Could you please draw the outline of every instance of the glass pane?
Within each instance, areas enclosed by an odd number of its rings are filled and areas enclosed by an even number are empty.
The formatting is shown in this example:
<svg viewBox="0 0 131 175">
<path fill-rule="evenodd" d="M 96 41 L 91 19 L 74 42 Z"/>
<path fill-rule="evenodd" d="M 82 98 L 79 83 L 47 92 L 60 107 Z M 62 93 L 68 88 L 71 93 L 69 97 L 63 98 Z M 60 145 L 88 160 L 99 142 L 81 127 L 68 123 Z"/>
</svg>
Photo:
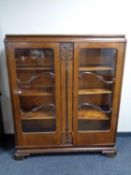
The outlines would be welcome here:
<svg viewBox="0 0 131 175">
<path fill-rule="evenodd" d="M 17 75 L 17 82 L 19 90 L 20 101 L 20 105 L 21 109 L 20 109 L 22 124 L 22 128 L 24 132 L 51 132 L 56 130 L 56 116 L 55 95 L 55 81 L 54 60 L 54 53 L 53 49 L 49 48 L 36 49 L 32 48 L 34 49 L 16 49 L 15 52 L 16 63 Z"/>
<path fill-rule="evenodd" d="M 110 129 L 110 125 L 112 112 L 112 106 L 113 92 L 115 80 L 115 68 L 116 62 L 117 50 L 113 48 L 105 48 L 91 49 L 85 48 L 80 50 L 79 59 L 79 71 L 79 87 L 78 96 L 79 94 L 78 103 L 78 130 L 80 131 L 93 130 L 105 130 Z"/>
<path fill-rule="evenodd" d="M 56 130 L 56 126 L 55 119 L 49 119 L 47 120 L 38 120 L 32 121 L 34 120 L 30 120 L 26 121 L 28 120 L 23 120 L 22 123 L 22 127 L 24 132 L 51 132 Z"/>
</svg>

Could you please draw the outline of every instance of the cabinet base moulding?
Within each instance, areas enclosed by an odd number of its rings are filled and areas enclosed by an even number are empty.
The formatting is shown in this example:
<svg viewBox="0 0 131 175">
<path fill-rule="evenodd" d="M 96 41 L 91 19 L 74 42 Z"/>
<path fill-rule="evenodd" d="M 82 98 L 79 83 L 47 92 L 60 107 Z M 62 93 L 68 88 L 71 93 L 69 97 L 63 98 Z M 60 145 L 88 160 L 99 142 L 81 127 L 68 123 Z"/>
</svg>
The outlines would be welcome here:
<svg viewBox="0 0 131 175">
<path fill-rule="evenodd" d="M 28 149 L 29 148 L 23 149 L 17 149 L 15 153 L 14 157 L 16 160 L 20 160 L 25 158 L 31 155 L 38 154 L 48 154 L 52 153 L 56 154 L 63 153 L 78 153 L 87 152 L 87 153 L 91 152 L 95 152 L 102 153 L 102 154 L 107 156 L 110 157 L 114 157 L 116 154 L 116 149 L 113 145 L 112 147 L 83 147 L 85 148 L 81 147 L 76 147 L 60 148 L 48 148 L 30 149 L 32 148 Z"/>
</svg>

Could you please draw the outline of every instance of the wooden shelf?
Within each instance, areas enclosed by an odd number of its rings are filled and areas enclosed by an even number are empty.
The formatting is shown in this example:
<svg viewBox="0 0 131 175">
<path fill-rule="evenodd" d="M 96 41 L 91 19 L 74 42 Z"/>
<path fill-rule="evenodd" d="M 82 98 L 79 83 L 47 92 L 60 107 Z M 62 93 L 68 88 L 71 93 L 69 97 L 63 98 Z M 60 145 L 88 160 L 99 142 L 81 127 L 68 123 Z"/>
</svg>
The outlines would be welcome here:
<svg viewBox="0 0 131 175">
<path fill-rule="evenodd" d="M 21 96 L 51 96 L 54 94 L 50 92 L 48 92 L 34 91 L 20 91 L 22 92 L 18 94 Z"/>
<path fill-rule="evenodd" d="M 30 70 L 28 71 L 35 70 L 41 70 L 45 71 L 48 70 L 46 71 L 50 70 L 54 70 L 54 68 L 52 67 L 30 67 L 24 66 L 26 67 L 17 65 L 16 69 L 19 70 L 28 70 L 26 71 Z"/>
<path fill-rule="evenodd" d="M 110 94 L 113 92 L 111 90 L 103 89 L 95 89 L 91 88 L 93 89 L 83 89 L 79 90 L 79 94 L 78 92 L 79 95 L 84 95 L 97 94 Z"/>
<path fill-rule="evenodd" d="M 114 68 L 113 67 L 103 66 L 89 66 L 85 67 L 81 67 L 80 66 L 79 71 L 96 71 L 99 70 L 97 71 L 109 70 L 113 70 Z"/>
<path fill-rule="evenodd" d="M 48 112 L 50 113 L 44 112 L 46 113 L 42 112 L 31 112 L 27 113 L 23 113 L 21 116 L 21 119 L 24 120 L 42 120 L 55 119 L 56 117 L 55 118 L 55 113 Z"/>
<path fill-rule="evenodd" d="M 109 120 L 109 119 L 105 113 L 101 111 L 94 109 L 89 109 L 85 110 L 80 110 L 78 113 L 78 117 L 79 115 L 78 119 L 81 120 Z"/>
<path fill-rule="evenodd" d="M 41 91 L 38 89 L 44 89 L 51 88 L 55 88 L 55 85 L 47 85 L 39 84 L 35 87 L 39 90 L 37 91 Z M 24 85 L 24 89 L 26 89 L 26 91 L 31 91 L 30 90 L 32 88 L 31 85 Z M 29 89 L 29 90 L 28 90 L 28 89 Z"/>
</svg>

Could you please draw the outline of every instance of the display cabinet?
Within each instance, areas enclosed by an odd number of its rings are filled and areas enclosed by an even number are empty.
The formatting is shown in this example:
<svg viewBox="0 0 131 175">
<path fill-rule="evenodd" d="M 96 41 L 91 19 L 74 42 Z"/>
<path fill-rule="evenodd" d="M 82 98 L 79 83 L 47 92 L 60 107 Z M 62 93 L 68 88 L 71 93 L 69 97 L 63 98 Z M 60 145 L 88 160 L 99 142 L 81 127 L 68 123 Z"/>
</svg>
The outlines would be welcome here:
<svg viewBox="0 0 131 175">
<path fill-rule="evenodd" d="M 126 41 L 125 36 L 82 36 L 28 35 L 7 35 L 5 40 L 9 77 L 12 106 L 16 139 L 16 158 L 22 158 L 31 154 L 39 153 L 89 151 L 99 151 L 108 155 L 113 155 L 116 153 L 115 144 L 118 119 L 120 98 L 125 49 L 125 45 Z"/>
</svg>

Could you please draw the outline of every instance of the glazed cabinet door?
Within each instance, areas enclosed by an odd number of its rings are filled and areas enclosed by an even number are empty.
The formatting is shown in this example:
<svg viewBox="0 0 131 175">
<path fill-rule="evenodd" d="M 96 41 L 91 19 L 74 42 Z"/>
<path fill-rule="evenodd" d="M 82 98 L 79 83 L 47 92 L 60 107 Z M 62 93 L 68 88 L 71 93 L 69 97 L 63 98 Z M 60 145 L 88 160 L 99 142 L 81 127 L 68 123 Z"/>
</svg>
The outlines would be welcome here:
<svg viewBox="0 0 131 175">
<path fill-rule="evenodd" d="M 17 147 L 26 147 L 30 146 L 33 147 L 37 146 L 38 147 L 59 145 L 61 141 L 61 134 L 60 97 L 60 72 L 59 49 L 59 44 L 55 43 L 9 43 L 7 48 L 8 58 L 8 62 L 10 82 L 11 91 L 13 102 L 14 116 L 16 135 Z"/>
<path fill-rule="evenodd" d="M 119 101 L 121 82 L 123 63 L 124 45 L 121 43 L 111 43 L 105 42 L 98 43 L 93 42 L 89 43 L 75 43 L 74 62 L 74 86 L 73 109 L 73 135 L 74 141 L 73 139 L 75 145 L 99 145 L 110 144 L 112 145 L 115 141 L 115 137 L 117 125 L 118 115 Z"/>
</svg>

